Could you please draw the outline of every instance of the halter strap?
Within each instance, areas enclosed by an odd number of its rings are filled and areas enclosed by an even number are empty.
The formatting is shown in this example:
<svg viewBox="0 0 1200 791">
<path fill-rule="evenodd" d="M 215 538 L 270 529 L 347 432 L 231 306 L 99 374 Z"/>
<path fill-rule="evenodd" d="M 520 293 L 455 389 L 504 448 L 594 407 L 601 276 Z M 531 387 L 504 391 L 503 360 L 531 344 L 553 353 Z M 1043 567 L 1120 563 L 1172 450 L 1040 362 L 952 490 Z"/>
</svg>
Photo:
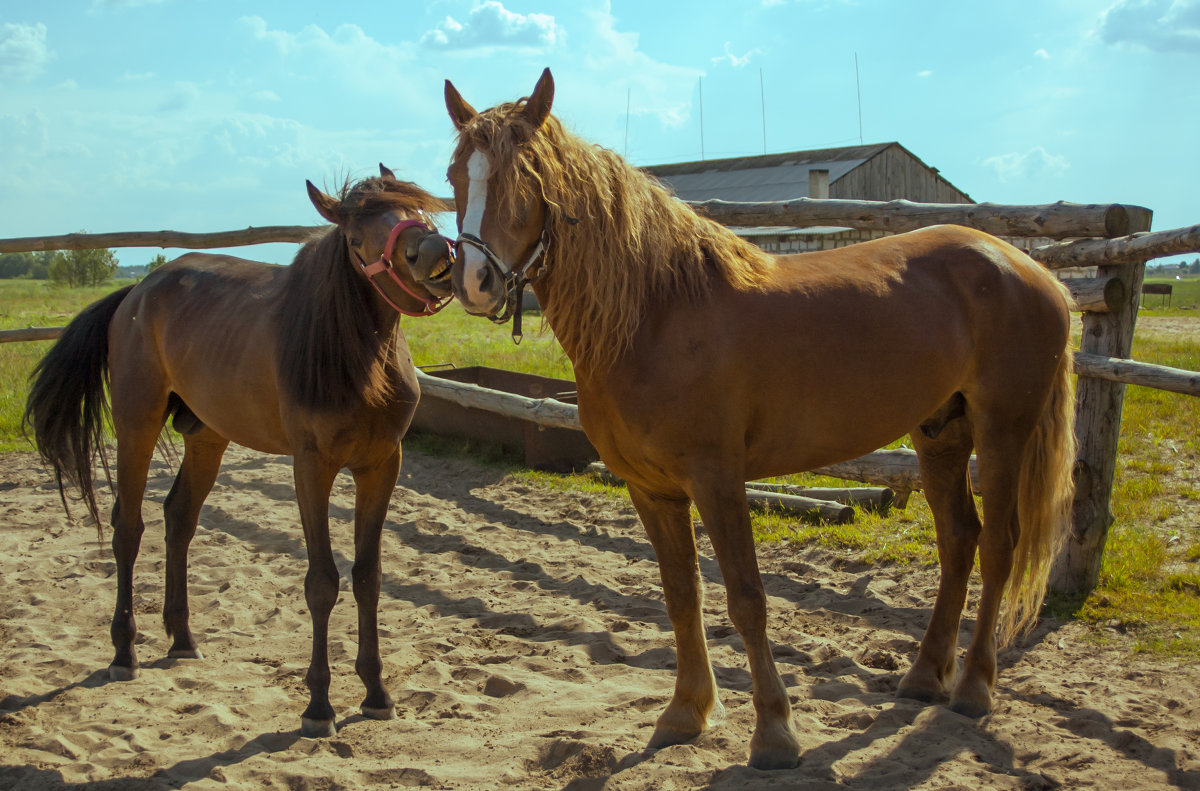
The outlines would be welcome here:
<svg viewBox="0 0 1200 791">
<path fill-rule="evenodd" d="M 387 304 L 399 313 L 412 317 L 421 317 L 433 315 L 443 309 L 454 297 L 449 296 L 440 301 L 420 296 L 397 275 L 391 263 L 400 234 L 409 228 L 418 227 L 433 233 L 432 229 L 421 220 L 409 219 L 396 223 L 391 230 L 383 252 L 378 260 L 366 265 L 356 253 L 360 267 L 372 285 Z M 400 307 L 385 291 L 384 287 L 389 281 L 385 279 L 382 283 L 376 278 L 384 274 L 407 294 L 417 300 L 425 307 L 422 312 L 413 312 Z M 447 239 L 448 253 L 453 260 L 453 251 Z"/>
<path fill-rule="evenodd" d="M 519 344 L 523 338 L 521 319 L 523 307 L 523 293 L 525 286 L 536 281 L 542 273 L 539 263 L 545 256 L 550 246 L 549 224 L 551 219 L 547 213 L 542 232 L 537 243 L 522 265 L 516 268 L 510 268 L 495 252 L 489 244 L 474 234 L 460 233 L 457 242 L 471 247 L 479 251 L 491 265 L 501 273 L 504 281 L 506 292 L 504 309 L 501 314 L 489 317 L 493 323 L 502 324 L 512 318 L 513 322 L 512 336 L 515 344 Z"/>
</svg>

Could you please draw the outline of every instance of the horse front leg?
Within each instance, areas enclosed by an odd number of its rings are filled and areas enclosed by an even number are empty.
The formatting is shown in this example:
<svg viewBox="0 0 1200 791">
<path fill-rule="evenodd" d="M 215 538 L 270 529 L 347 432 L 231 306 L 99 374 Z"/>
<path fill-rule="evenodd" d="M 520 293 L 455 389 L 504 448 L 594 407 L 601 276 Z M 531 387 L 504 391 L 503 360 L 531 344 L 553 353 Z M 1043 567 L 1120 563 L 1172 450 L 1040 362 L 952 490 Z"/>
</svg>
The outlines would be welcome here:
<svg viewBox="0 0 1200 791">
<path fill-rule="evenodd" d="M 656 553 L 668 613 L 676 640 L 677 668 L 674 694 L 670 703 L 658 720 L 648 747 L 659 748 L 688 741 L 724 717 L 724 710 L 717 697 L 717 689 L 708 654 L 702 614 L 703 595 L 689 501 L 686 497 L 666 498 L 654 495 L 630 483 L 629 492 Z"/>
<path fill-rule="evenodd" d="M 328 658 L 328 621 L 338 595 L 339 577 L 331 549 L 328 520 L 329 496 L 338 470 L 337 466 L 314 454 L 296 454 L 294 476 L 309 565 L 305 580 L 305 596 L 313 624 L 311 661 L 305 679 L 310 692 L 310 703 L 301 716 L 301 735 L 307 737 L 323 737 L 336 735 L 335 714 L 329 700 L 330 672 Z"/>
<path fill-rule="evenodd" d="M 355 529 L 355 560 L 352 569 L 353 590 L 358 612 L 359 647 L 355 668 L 366 689 L 366 696 L 360 708 L 364 717 L 383 720 L 395 718 L 394 702 L 383 685 L 378 635 L 378 605 L 381 583 L 381 531 L 400 468 L 400 450 L 398 446 L 395 453 L 378 465 L 354 472 L 356 492 Z"/>
<path fill-rule="evenodd" d="M 726 473 L 693 481 L 693 497 L 714 548 L 725 582 L 730 616 L 744 643 L 752 679 L 756 724 L 750 746 L 750 766 L 759 769 L 781 769 L 795 767 L 799 762 L 799 743 L 792 726 L 790 703 L 784 683 L 776 667 L 766 633 L 766 596 L 760 577 L 744 485 L 740 477 Z"/>
</svg>

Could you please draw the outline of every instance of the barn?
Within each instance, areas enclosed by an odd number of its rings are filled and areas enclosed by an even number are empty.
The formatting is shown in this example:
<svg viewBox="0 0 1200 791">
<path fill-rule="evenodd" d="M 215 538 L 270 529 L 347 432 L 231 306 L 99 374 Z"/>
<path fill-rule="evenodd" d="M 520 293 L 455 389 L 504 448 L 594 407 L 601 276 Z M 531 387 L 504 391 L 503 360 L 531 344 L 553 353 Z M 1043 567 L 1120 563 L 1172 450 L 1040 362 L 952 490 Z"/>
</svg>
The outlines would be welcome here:
<svg viewBox="0 0 1200 791">
<path fill-rule="evenodd" d="M 783 201 L 802 197 L 882 201 L 901 199 L 930 203 L 974 203 L 971 197 L 941 176 L 937 168 L 929 166 L 898 142 L 883 143 L 650 166 L 642 168 L 669 187 L 678 197 L 692 202 L 713 199 L 738 202 Z M 772 254 L 836 248 L 885 235 L 882 231 L 869 231 L 838 227 L 765 227 L 733 229 Z"/>
</svg>

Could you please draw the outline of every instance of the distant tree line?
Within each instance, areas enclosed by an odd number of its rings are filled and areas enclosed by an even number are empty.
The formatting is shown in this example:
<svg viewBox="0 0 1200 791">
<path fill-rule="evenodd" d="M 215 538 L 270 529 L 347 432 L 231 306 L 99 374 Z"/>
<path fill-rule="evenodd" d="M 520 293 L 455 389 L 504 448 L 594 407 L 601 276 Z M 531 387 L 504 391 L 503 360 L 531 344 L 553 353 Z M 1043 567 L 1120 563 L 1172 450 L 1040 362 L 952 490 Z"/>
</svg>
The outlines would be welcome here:
<svg viewBox="0 0 1200 791">
<path fill-rule="evenodd" d="M 114 277 L 119 263 L 114 251 L 106 249 L 85 249 L 81 250 L 23 252 L 0 254 L 0 279 L 19 279 L 49 280 L 56 284 L 71 287 L 102 285 Z"/>
</svg>

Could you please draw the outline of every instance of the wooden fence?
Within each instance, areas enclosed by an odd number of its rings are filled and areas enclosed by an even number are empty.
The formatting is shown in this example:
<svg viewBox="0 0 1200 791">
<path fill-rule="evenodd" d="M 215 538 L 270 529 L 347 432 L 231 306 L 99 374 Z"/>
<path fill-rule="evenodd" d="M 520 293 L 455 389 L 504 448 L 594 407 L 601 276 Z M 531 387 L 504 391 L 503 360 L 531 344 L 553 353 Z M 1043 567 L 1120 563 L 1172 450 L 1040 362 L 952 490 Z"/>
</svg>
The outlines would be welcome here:
<svg viewBox="0 0 1200 791">
<path fill-rule="evenodd" d="M 1009 237 L 1034 237 L 1063 240 L 1032 249 L 1031 256 L 1049 268 L 1097 267 L 1096 277 L 1065 280 L 1082 315 L 1083 329 L 1080 352 L 1075 355 L 1078 449 L 1072 531 L 1051 578 L 1055 589 L 1071 592 L 1089 591 L 1097 582 L 1105 540 L 1113 520 L 1110 506 L 1125 385 L 1131 383 L 1200 397 L 1200 373 L 1129 361 L 1146 260 L 1200 251 L 1200 226 L 1150 233 L 1151 213 L 1147 208 L 1118 204 L 1088 205 L 1066 203 L 1026 206 L 982 204 L 919 204 L 906 201 L 880 202 L 804 199 L 767 203 L 699 202 L 695 209 L 727 225 L 794 226 L 830 225 L 897 233 L 939 223 L 954 223 Z M 80 234 L 0 240 L 0 252 L 121 247 L 174 247 L 200 249 L 272 242 L 303 242 L 321 229 L 307 226 L 276 226 L 209 234 L 166 232 Z M 579 426 L 576 408 L 550 399 L 530 399 L 420 374 L 421 388 L 469 405 L 565 428 Z M 879 451 L 818 471 L 844 478 L 890 486 L 903 493 L 921 486 L 913 451 Z M 37 340 L 58 336 L 59 328 L 31 328 L 0 333 L 0 341 Z"/>
</svg>

